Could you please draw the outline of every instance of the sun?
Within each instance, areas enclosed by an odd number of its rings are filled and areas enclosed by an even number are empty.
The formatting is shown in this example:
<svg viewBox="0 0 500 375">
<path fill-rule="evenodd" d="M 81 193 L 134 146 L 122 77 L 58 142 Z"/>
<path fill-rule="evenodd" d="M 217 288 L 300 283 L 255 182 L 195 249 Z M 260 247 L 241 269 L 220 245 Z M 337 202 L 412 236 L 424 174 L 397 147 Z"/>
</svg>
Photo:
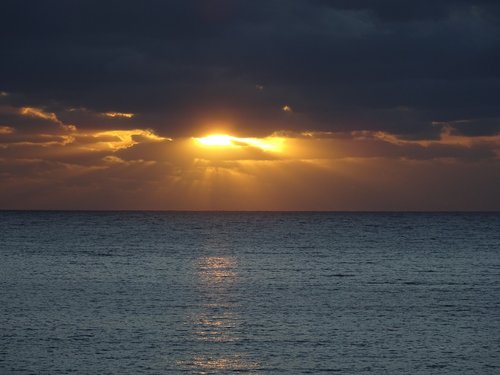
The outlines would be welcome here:
<svg viewBox="0 0 500 375">
<path fill-rule="evenodd" d="M 207 146 L 220 146 L 218 147 L 227 146 L 232 146 L 233 138 L 235 138 L 228 135 L 214 134 L 215 135 L 210 135 L 205 137 L 199 138 L 194 138 L 201 144 Z"/>
<path fill-rule="evenodd" d="M 224 134 L 213 134 L 207 136 L 193 139 L 200 145 L 206 147 L 231 148 L 238 148 L 251 147 L 260 149 L 264 151 L 275 152 L 282 151 L 284 140 L 284 138 L 278 137 L 252 138 L 242 138 Z"/>
</svg>

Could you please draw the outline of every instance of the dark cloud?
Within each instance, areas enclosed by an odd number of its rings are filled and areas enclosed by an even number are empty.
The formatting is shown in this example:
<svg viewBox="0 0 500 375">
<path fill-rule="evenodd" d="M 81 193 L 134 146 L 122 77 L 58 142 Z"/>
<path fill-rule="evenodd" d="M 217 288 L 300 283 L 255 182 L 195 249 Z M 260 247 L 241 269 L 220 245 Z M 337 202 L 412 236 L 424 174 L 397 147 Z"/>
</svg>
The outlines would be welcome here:
<svg viewBox="0 0 500 375">
<path fill-rule="evenodd" d="M 487 136 L 493 134 L 500 134 L 500 118 L 485 118 L 487 119 L 473 120 L 464 120 L 456 122 L 451 122 L 447 124 L 451 129 L 452 134 L 461 135 L 470 137 Z"/>
<path fill-rule="evenodd" d="M 365 0 L 314 0 L 317 4 L 338 9 L 345 9 L 366 11 L 376 17 L 382 22 L 394 22 L 398 23 L 431 20 L 438 20 L 450 17 L 454 12 L 473 10 L 477 11 L 498 12 L 500 8 L 496 0 L 477 0 L 473 1 L 465 0 L 414 1 L 382 0 L 375 1 Z"/>
<path fill-rule="evenodd" d="M 205 121 L 227 119 L 238 132 L 263 134 L 278 130 L 384 130 L 411 137 L 436 137 L 432 122 L 499 117 L 500 81 L 500 6 L 494 1 L 478 0 L 412 1 L 290 1 L 198 0 L 95 1 L 81 0 L 3 1 L 0 16 L 2 55 L 0 62 L 0 90 L 14 94 L 8 99 L 12 105 L 42 107 L 59 114 L 70 108 L 85 108 L 95 113 L 110 111 L 132 112 L 138 115 L 130 121 L 122 121 L 124 127 L 152 127 L 160 134 L 190 134 Z M 107 127 L 107 123 L 72 113 L 71 121 L 86 127 Z M 295 116 L 284 117 L 279 108 L 286 104 L 294 108 Z M 412 110 L 401 114 L 401 107 Z"/>
</svg>

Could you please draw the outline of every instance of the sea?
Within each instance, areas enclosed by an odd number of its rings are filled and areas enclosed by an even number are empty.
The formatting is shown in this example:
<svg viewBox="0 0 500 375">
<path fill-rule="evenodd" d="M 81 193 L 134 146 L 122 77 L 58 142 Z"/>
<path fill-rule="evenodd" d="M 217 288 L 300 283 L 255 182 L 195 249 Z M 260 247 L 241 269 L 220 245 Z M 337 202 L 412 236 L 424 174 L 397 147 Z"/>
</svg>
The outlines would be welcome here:
<svg viewBox="0 0 500 375">
<path fill-rule="evenodd" d="M 68 212 L 0 211 L 0 375 L 9 374 L 375 374 L 500 374 L 500 213 L 438 213 L 182 212 Z"/>
</svg>

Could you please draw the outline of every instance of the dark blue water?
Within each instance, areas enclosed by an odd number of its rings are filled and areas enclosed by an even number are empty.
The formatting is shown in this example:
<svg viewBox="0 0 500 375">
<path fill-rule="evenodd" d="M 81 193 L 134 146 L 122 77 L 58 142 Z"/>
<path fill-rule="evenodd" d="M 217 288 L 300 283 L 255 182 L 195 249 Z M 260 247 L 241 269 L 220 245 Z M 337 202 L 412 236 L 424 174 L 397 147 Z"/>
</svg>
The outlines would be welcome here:
<svg viewBox="0 0 500 375">
<path fill-rule="evenodd" d="M 239 372 L 261 374 L 313 374 L 337 372 L 344 374 L 500 374 L 500 214 L 192 213 L 110 213 L 0 212 L 0 374 L 149 374 L 178 373 L 211 374 Z"/>
</svg>

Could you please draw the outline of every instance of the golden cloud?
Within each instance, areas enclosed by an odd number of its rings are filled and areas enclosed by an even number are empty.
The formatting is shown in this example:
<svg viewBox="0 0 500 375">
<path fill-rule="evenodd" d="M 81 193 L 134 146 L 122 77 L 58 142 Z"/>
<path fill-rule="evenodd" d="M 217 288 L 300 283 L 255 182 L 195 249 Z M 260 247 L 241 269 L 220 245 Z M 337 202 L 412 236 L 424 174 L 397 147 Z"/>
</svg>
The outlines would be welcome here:
<svg viewBox="0 0 500 375">
<path fill-rule="evenodd" d="M 136 129 L 131 130 L 113 130 L 94 133 L 93 136 L 97 138 L 102 137 L 112 137 L 112 139 L 105 141 L 99 141 L 88 149 L 92 150 L 107 149 L 114 151 L 131 147 L 142 142 L 153 142 L 170 141 L 173 139 L 163 137 L 156 135 L 152 130 Z"/>
<path fill-rule="evenodd" d="M 131 118 L 135 116 L 135 114 L 133 113 L 112 112 L 111 112 L 105 112 L 100 114 L 103 116 L 113 118 Z"/>
<path fill-rule="evenodd" d="M 38 118 L 60 123 L 60 121 L 57 117 L 55 113 L 51 112 L 47 112 L 40 108 L 32 107 L 22 107 L 19 111 L 20 114 L 26 116 Z"/>
<path fill-rule="evenodd" d="M 0 126 L 0 135 L 4 135 L 11 134 L 14 132 L 14 128 L 7 126 Z"/>
</svg>

